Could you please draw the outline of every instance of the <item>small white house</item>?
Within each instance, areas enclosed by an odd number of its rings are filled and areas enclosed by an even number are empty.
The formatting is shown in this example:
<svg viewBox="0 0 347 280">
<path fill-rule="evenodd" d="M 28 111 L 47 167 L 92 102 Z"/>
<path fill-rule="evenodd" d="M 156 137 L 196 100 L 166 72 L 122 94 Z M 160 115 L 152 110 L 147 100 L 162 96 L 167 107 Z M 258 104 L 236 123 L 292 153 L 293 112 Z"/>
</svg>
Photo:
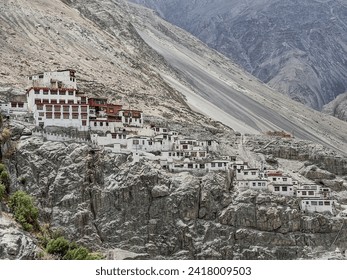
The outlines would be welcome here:
<svg viewBox="0 0 347 280">
<path fill-rule="evenodd" d="M 326 199 L 330 198 L 330 192 L 331 192 L 330 188 L 321 187 L 317 185 L 304 185 L 297 188 L 296 195 L 299 198 L 309 198 L 307 199 L 313 198 L 317 198 Z"/>
<path fill-rule="evenodd" d="M 262 178 L 260 170 L 255 168 L 246 168 L 248 169 L 243 169 L 238 173 L 236 173 L 236 179 L 239 180 L 243 180 L 258 179 Z"/>
<path fill-rule="evenodd" d="M 237 162 L 233 162 L 231 166 L 234 171 L 239 174 L 243 171 L 242 170 L 250 168 L 248 167 L 248 162 L 239 161 L 235 161 Z"/>
<path fill-rule="evenodd" d="M 76 71 L 71 69 L 67 69 L 65 70 L 61 70 L 49 72 L 39 73 L 28 77 L 29 85 L 29 87 L 35 87 L 56 88 L 66 88 L 77 89 L 77 83 L 76 79 L 75 74 Z"/>
<path fill-rule="evenodd" d="M 335 204 L 335 201 L 330 199 L 325 199 L 327 200 L 321 199 L 303 199 L 300 204 L 300 207 L 302 211 L 311 212 L 309 213 L 317 212 L 321 212 L 319 213 L 326 212 L 330 212 L 332 215 L 333 213 L 334 208 Z"/>
<path fill-rule="evenodd" d="M 275 194 L 286 196 L 294 196 L 294 186 L 291 184 L 276 183 L 270 182 L 272 183 L 268 183 L 268 189 Z"/>
</svg>

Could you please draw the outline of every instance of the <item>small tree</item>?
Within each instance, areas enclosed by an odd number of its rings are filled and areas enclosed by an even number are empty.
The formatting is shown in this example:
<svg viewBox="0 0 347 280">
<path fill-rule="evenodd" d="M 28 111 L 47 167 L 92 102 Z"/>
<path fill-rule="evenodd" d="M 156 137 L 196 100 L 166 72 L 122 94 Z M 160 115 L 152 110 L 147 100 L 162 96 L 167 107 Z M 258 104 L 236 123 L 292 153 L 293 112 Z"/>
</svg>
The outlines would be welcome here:
<svg viewBox="0 0 347 280">
<path fill-rule="evenodd" d="M 9 187 L 10 183 L 10 177 L 7 171 L 3 170 L 0 175 L 0 179 L 1 183 L 5 185 L 7 187 Z"/>
<path fill-rule="evenodd" d="M 2 184 L 0 184 L 0 200 L 1 202 L 6 192 L 6 187 Z"/>
<path fill-rule="evenodd" d="M 50 240 L 47 245 L 46 247 L 46 251 L 51 254 L 56 255 L 57 255 L 60 257 L 61 257 L 65 256 L 68 251 L 70 247 L 70 242 L 63 237 L 58 237 L 58 238 Z"/>
<path fill-rule="evenodd" d="M 22 191 L 17 191 L 10 197 L 9 202 L 9 206 L 12 212 L 14 213 L 15 219 L 18 222 L 23 226 L 24 230 L 30 231 L 34 229 L 38 229 L 38 220 L 37 222 L 38 214 L 38 209 L 35 207 L 31 196 L 30 196 L 26 193 Z"/>
</svg>

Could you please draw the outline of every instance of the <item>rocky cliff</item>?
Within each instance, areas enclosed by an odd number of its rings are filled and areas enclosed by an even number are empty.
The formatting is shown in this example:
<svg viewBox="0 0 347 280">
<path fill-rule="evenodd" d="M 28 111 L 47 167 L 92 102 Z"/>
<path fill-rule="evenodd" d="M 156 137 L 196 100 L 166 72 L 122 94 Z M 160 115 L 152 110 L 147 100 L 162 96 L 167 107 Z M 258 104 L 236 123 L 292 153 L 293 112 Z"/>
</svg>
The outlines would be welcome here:
<svg viewBox="0 0 347 280">
<path fill-rule="evenodd" d="M 130 0 L 156 10 L 161 16 L 170 22 L 192 33 L 208 45 L 229 57 L 255 76 L 279 91 L 288 95 L 295 100 L 319 110 L 338 95 L 346 91 L 347 85 L 346 78 L 346 64 L 347 28 L 346 24 L 347 14 L 346 1 L 338 0 L 312 1 L 314 0 L 296 1 L 262 0 L 254 1 L 219 0 L 195 1 L 176 0 L 172 1 L 159 0 Z"/>
<path fill-rule="evenodd" d="M 334 249 L 336 245 L 342 248 L 346 247 L 347 230 L 344 226 L 344 220 L 335 218 L 329 215 L 301 213 L 297 199 L 277 196 L 267 192 L 261 193 L 249 190 L 238 190 L 234 188 L 227 173 L 208 173 L 202 176 L 186 173 L 172 174 L 163 169 L 155 162 L 143 159 L 138 163 L 133 163 L 130 155 L 119 155 L 92 148 L 87 145 L 45 142 L 33 136 L 19 141 L 16 153 L 9 159 L 8 164 L 12 177 L 11 191 L 22 189 L 33 195 L 40 209 L 40 221 L 54 229 L 60 229 L 66 237 L 91 248 L 103 251 L 111 257 L 113 250 L 130 251 L 141 258 L 160 259 L 282 259 L 317 258 L 321 253 Z"/>
</svg>

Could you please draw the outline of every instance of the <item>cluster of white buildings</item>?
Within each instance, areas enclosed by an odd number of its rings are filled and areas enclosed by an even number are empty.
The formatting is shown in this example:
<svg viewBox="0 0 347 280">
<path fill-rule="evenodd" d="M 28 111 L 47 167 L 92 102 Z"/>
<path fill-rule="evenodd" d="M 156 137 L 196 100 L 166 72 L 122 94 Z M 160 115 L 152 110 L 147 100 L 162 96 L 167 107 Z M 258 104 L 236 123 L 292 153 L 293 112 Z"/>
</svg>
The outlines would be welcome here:
<svg viewBox="0 0 347 280">
<path fill-rule="evenodd" d="M 333 213 L 335 201 L 331 199 L 329 188 L 325 188 L 315 185 L 301 185 L 295 180 L 279 171 L 267 171 L 249 167 L 247 163 L 240 161 L 236 161 L 236 157 L 229 156 L 219 157 L 214 156 L 218 149 L 218 142 L 212 139 L 202 140 L 183 137 L 177 132 L 164 127 L 144 126 L 142 111 L 136 110 L 124 109 L 122 105 L 108 103 L 106 98 L 96 97 L 90 97 L 78 91 L 75 70 L 68 69 L 60 71 L 40 73 L 29 77 L 29 86 L 26 93 L 26 102 L 22 101 L 0 102 L 0 109 L 7 114 L 32 114 L 36 126 L 44 128 L 50 126 L 75 128 L 79 131 L 89 132 L 91 142 L 113 152 L 126 153 L 132 153 L 135 162 L 144 157 L 159 161 L 162 167 L 172 172 L 180 172 L 185 171 L 194 172 L 229 171 L 234 177 L 234 185 L 240 189 L 266 190 L 283 196 L 295 196 L 299 198 L 302 211 L 313 212 L 328 212 Z M 53 139 L 69 139 L 64 136 L 46 134 Z"/>
<path fill-rule="evenodd" d="M 286 196 L 292 196 L 300 198 L 300 207 L 302 211 L 309 212 L 329 212 L 333 214 L 336 201 L 331 198 L 331 192 L 330 188 L 323 187 L 313 184 L 298 184 L 300 183 L 289 176 L 280 171 L 268 171 L 243 167 L 237 170 L 235 178 L 235 185 L 240 188 L 247 188 L 259 190 L 268 190 L 276 194 Z"/>
</svg>

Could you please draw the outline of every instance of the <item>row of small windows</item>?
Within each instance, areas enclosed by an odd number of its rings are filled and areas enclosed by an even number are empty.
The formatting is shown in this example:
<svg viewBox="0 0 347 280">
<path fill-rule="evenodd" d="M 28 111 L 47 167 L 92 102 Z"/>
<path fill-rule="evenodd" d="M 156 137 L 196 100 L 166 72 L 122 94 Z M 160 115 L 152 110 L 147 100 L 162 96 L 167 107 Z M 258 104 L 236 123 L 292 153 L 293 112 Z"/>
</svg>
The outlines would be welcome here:
<svg viewBox="0 0 347 280">
<path fill-rule="evenodd" d="M 315 195 L 315 192 L 313 191 L 298 191 L 298 193 L 301 193 L 303 195 L 307 195 L 311 196 Z"/>
<path fill-rule="evenodd" d="M 284 177 L 282 177 L 282 181 L 286 182 L 287 180 L 288 182 L 288 178 Z M 273 177 L 273 181 L 277 181 L 278 178 L 280 181 L 280 178 Z"/>
<path fill-rule="evenodd" d="M 60 91 L 48 90 L 50 91 L 46 90 L 35 90 L 35 94 L 37 94 L 37 95 L 41 93 L 43 93 L 43 95 L 50 95 L 48 94 L 55 95 L 72 95 L 70 96 L 74 95 L 74 92 L 72 91 L 64 91 L 58 90 Z"/>
<path fill-rule="evenodd" d="M 253 172 L 252 170 L 251 175 L 255 175 L 258 173 L 254 171 Z M 245 171 L 244 174 L 245 175 L 249 175 L 249 172 Z"/>
<path fill-rule="evenodd" d="M 49 105 L 45 105 L 45 110 L 51 112 L 49 111 L 53 111 L 53 107 L 55 112 L 60 112 L 62 108 L 63 112 L 71 112 L 69 111 L 75 112 L 79 112 L 79 107 L 80 109 L 80 111 L 84 113 L 87 113 L 87 107 L 69 106 Z M 44 109 L 43 105 L 37 105 L 37 110 L 44 110 Z"/>
<path fill-rule="evenodd" d="M 264 182 L 252 182 L 252 186 L 254 187 L 258 187 L 256 186 L 261 187 L 265 187 L 266 185 L 266 183 Z M 249 183 L 247 182 L 246 181 L 245 186 L 249 186 Z M 242 183 L 241 183 L 242 185 L 244 184 Z"/>
<path fill-rule="evenodd" d="M 315 206 L 319 205 L 317 206 L 324 206 L 322 205 L 329 206 L 331 205 L 331 202 L 329 201 L 307 201 L 305 202 L 307 206 L 308 205 L 311 203 L 311 205 Z"/>
<path fill-rule="evenodd" d="M 288 191 L 288 187 L 286 186 L 282 186 L 282 191 L 287 192 Z M 274 187 L 274 191 L 276 191 L 276 192 L 281 190 L 280 187 L 276 186 Z M 290 191 L 292 191 L 292 188 L 289 188 Z"/>
</svg>

